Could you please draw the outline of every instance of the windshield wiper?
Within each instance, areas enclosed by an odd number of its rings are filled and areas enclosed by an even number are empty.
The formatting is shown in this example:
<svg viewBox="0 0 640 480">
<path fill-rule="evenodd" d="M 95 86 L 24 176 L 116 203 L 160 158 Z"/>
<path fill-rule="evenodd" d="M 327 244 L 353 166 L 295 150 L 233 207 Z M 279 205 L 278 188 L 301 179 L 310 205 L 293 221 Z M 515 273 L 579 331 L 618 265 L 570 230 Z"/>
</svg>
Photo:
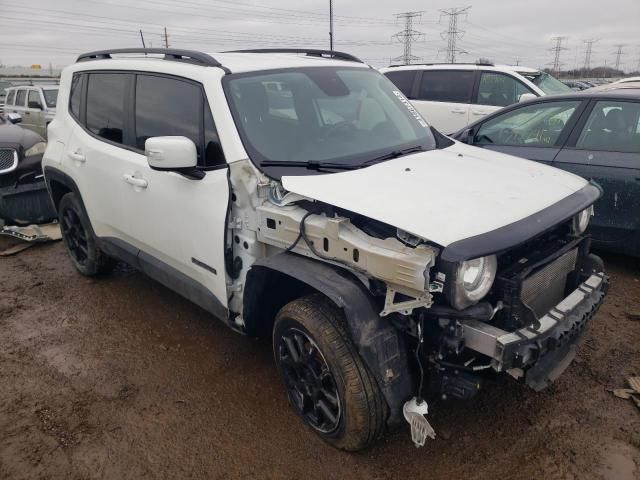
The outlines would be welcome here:
<svg viewBox="0 0 640 480">
<path fill-rule="evenodd" d="M 419 145 L 414 146 L 406 148 L 405 149 L 395 150 L 386 154 L 376 157 L 370 159 L 357 165 L 357 167 L 362 167 L 389 160 L 393 159 L 413 153 L 418 152 L 423 152 L 427 150 Z"/>
<path fill-rule="evenodd" d="M 260 163 L 260 166 L 265 167 L 293 167 L 306 168 L 312 170 L 330 169 L 349 170 L 357 169 L 361 165 L 339 164 L 341 163 L 322 162 L 313 160 L 305 161 L 288 161 L 268 160 Z"/>
<path fill-rule="evenodd" d="M 393 159 L 416 152 L 427 151 L 420 145 L 399 150 L 395 150 L 386 154 L 370 159 L 358 164 L 347 164 L 324 162 L 314 160 L 302 161 L 291 161 L 269 160 L 261 162 L 260 167 L 291 167 L 306 168 L 312 170 L 332 169 L 339 170 L 353 170 L 357 169 L 387 160 Z"/>
</svg>

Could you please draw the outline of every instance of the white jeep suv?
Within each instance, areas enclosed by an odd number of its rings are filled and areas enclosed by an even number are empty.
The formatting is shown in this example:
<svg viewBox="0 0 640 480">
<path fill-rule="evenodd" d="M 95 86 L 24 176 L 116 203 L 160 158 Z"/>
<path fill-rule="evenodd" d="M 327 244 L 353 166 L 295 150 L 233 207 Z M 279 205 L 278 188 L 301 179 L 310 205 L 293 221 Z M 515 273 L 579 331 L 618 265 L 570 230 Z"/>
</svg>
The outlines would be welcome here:
<svg viewBox="0 0 640 480">
<path fill-rule="evenodd" d="M 488 375 L 504 372 L 537 390 L 546 386 L 569 364 L 577 338 L 604 299 L 608 283 L 601 260 L 589 253 L 589 239 L 583 235 L 601 188 L 565 171 L 451 141 L 431 128 L 400 91 L 380 73 L 347 54 L 312 50 L 259 50 L 208 54 L 181 50 L 129 49 L 86 53 L 62 72 L 57 116 L 50 126 L 43 172 L 59 217 L 65 245 L 75 266 L 84 275 L 106 274 L 118 258 L 198 304 L 242 334 L 272 337 L 274 356 L 294 411 L 323 439 L 342 449 L 358 450 L 377 439 L 387 426 L 408 420 L 417 445 L 434 435 L 424 414 L 431 399 L 471 398 Z"/>
<path fill-rule="evenodd" d="M 489 114 L 503 107 L 540 96 L 572 92 L 570 88 L 546 72 L 526 67 L 486 64 L 414 64 L 387 67 L 380 70 L 412 101 L 416 108 L 435 128 L 447 134 L 455 132 Z"/>
</svg>

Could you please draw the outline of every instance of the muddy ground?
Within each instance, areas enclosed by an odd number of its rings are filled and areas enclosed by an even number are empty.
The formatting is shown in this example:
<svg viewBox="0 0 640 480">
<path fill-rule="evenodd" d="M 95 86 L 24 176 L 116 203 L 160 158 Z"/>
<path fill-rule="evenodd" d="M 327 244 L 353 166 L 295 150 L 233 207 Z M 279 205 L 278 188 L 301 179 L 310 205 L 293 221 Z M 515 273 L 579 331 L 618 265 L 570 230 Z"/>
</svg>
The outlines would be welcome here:
<svg viewBox="0 0 640 480">
<path fill-rule="evenodd" d="M 269 343 L 240 336 L 195 306 L 138 273 L 123 268 L 108 277 L 96 280 L 82 277 L 74 271 L 60 243 L 36 247 L 9 258 L 0 258 L 0 478 L 18 479 L 259 478 L 440 479 L 581 479 L 602 478 L 619 480 L 640 478 L 640 410 L 630 401 L 614 397 L 607 389 L 624 386 L 625 375 L 640 374 L 640 321 L 628 317 L 640 310 L 640 261 L 619 257 L 605 257 L 612 277 L 611 295 L 582 342 L 577 359 L 555 386 L 539 394 L 506 380 L 493 384 L 472 401 L 432 405 L 432 420 L 439 437 L 420 450 L 412 446 L 407 429 L 389 435 L 364 453 L 348 454 L 328 447 L 301 424 L 290 409 L 273 365 Z"/>
</svg>

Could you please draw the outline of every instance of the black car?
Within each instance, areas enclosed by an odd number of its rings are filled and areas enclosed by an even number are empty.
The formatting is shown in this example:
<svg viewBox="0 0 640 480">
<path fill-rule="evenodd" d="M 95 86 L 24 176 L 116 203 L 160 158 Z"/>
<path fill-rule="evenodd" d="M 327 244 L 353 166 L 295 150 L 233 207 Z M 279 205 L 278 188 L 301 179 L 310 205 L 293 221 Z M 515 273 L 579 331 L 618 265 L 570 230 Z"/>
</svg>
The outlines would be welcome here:
<svg viewBox="0 0 640 480">
<path fill-rule="evenodd" d="M 4 116 L 0 115 L 0 224 L 22 224 L 43 223 L 56 218 L 56 213 L 50 202 L 42 174 L 41 160 L 46 146 L 45 140 L 35 132 L 22 128 L 16 124 L 22 120 L 18 114 L 8 114 Z"/>
<path fill-rule="evenodd" d="M 589 90 L 572 94 L 544 97 L 505 108 L 470 125 L 453 135 L 453 138 L 469 144 L 541 162 L 569 171 L 596 182 L 604 189 L 604 195 L 595 205 L 595 214 L 590 227 L 595 244 L 602 249 L 640 256 L 640 87 L 614 90 Z"/>
</svg>

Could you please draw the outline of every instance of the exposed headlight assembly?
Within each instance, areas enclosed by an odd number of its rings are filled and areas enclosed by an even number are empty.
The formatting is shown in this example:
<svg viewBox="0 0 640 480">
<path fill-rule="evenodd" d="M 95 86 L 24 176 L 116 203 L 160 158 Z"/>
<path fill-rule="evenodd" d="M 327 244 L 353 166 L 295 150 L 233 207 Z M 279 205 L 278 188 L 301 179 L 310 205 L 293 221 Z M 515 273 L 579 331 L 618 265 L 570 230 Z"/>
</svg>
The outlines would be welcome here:
<svg viewBox="0 0 640 480">
<path fill-rule="evenodd" d="M 573 232 L 578 235 L 583 234 L 586 230 L 589 224 L 590 219 L 594 212 L 593 205 L 576 214 L 573 218 Z"/>
<path fill-rule="evenodd" d="M 497 259 L 495 255 L 491 255 L 461 262 L 458 266 L 450 300 L 454 308 L 461 310 L 470 306 L 476 303 L 486 296 L 492 286 L 496 276 L 497 266 Z"/>
<path fill-rule="evenodd" d="M 25 157 L 44 154 L 47 144 L 44 142 L 38 142 L 31 147 L 25 151 Z"/>
</svg>

